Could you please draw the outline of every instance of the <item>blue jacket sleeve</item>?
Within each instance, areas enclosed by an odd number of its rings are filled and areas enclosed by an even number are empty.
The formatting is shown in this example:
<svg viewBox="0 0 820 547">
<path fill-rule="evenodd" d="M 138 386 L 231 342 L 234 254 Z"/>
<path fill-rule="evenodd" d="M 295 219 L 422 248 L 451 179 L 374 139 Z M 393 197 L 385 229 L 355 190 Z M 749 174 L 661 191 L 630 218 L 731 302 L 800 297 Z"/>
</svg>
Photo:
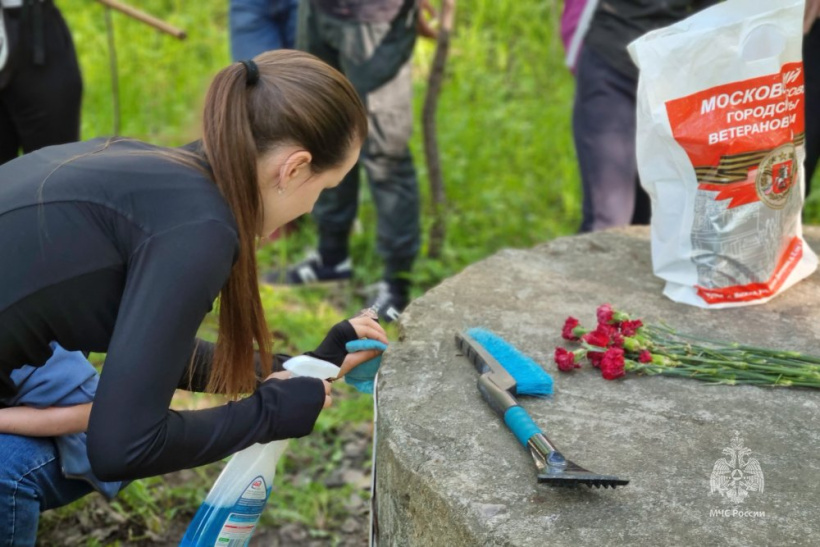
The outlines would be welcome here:
<svg viewBox="0 0 820 547">
<path fill-rule="evenodd" d="M 98 377 L 97 372 L 81 352 L 65 350 L 54 341 L 51 345 L 53 353 L 51 357 L 44 365 L 37 367 L 28 365 L 11 371 L 11 378 L 18 390 L 16 395 L 8 401 L 8 406 L 30 406 L 40 408 L 55 406 L 69 406 L 92 402 L 97 387 Z"/>
</svg>

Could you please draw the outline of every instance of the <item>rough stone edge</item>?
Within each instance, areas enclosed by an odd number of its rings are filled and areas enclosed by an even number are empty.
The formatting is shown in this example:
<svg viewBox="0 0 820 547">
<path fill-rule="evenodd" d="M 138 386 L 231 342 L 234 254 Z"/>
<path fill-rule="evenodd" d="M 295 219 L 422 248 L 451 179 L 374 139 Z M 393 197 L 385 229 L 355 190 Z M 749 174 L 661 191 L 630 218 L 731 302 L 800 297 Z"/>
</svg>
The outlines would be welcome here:
<svg viewBox="0 0 820 547">
<path fill-rule="evenodd" d="M 387 521 L 398 524 L 391 528 L 392 537 L 385 537 L 387 530 L 383 525 L 379 527 L 378 546 L 414 547 L 445 546 L 450 547 L 481 545 L 485 547 L 505 546 L 510 544 L 496 541 L 488 543 L 485 535 L 482 543 L 477 530 L 473 530 L 465 517 L 458 508 L 449 506 L 438 491 L 419 478 L 420 472 L 411 468 L 399 457 L 401 449 L 385 438 L 385 434 L 379 434 L 376 447 L 378 471 L 375 484 L 377 494 L 376 509 L 380 523 Z M 591 242 L 595 234 L 565 235 L 526 249 L 500 249 L 482 261 L 511 250 L 544 251 L 556 245 L 563 246 L 572 238 L 582 238 Z M 649 228 L 641 226 L 612 229 L 602 233 L 613 235 L 617 234 L 631 238 L 649 240 Z M 820 226 L 804 226 L 804 237 L 812 248 L 820 250 Z M 428 521 L 426 526 L 420 526 L 415 522 L 403 517 L 418 512 L 436 516 L 435 521 Z M 405 342 L 407 335 L 407 325 L 401 318 L 398 323 L 398 338 L 400 343 Z M 443 285 L 453 284 L 461 271 L 425 293 L 426 297 Z M 385 431 L 387 427 L 387 416 L 382 412 L 378 429 Z M 415 307 L 411 304 L 404 315 L 411 317 Z M 435 507 L 426 507 L 417 500 L 429 500 L 428 504 Z M 468 266 L 464 270 L 476 267 L 476 263 Z M 408 322 L 416 323 L 413 318 Z"/>
<path fill-rule="evenodd" d="M 380 463 L 376 480 L 376 503 L 379 522 L 389 522 L 393 525 L 390 530 L 390 537 L 385 537 L 387 530 L 385 526 L 380 526 L 379 543 L 380 547 L 391 546 L 401 547 L 408 546 L 444 546 L 481 545 L 491 547 L 503 544 L 481 542 L 475 532 L 471 530 L 464 516 L 458 508 L 449 506 L 437 491 L 425 481 L 419 478 L 419 472 L 408 467 L 399 456 L 401 449 L 392 442 L 380 439 L 376 445 Z M 424 519 L 408 519 L 407 515 L 423 514 Z M 388 491 L 389 495 L 380 494 Z M 427 518 L 434 517 L 434 521 Z"/>
</svg>

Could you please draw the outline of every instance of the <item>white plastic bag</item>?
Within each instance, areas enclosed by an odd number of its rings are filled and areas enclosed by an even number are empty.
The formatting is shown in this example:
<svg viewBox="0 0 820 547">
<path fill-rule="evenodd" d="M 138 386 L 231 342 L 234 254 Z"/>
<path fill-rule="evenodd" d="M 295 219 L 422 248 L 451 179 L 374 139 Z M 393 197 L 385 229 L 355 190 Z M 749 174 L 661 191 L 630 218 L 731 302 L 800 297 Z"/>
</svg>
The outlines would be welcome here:
<svg viewBox="0 0 820 547">
<path fill-rule="evenodd" d="M 818 259 L 802 238 L 801 214 L 804 191 L 804 105 L 801 51 L 804 0 L 728 0 L 671 26 L 648 33 L 629 45 L 629 52 L 640 69 L 637 103 L 637 157 L 641 181 L 652 200 L 651 241 L 654 273 L 666 281 L 664 294 L 673 300 L 702 307 L 715 308 L 763 303 L 815 271 Z"/>
</svg>

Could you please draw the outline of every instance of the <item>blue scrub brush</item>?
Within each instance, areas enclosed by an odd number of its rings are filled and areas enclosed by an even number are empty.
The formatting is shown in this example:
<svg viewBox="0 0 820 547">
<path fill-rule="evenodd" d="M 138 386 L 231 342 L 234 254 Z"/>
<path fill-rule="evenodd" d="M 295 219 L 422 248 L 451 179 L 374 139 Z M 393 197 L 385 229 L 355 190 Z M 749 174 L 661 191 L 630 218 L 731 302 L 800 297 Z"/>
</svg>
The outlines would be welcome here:
<svg viewBox="0 0 820 547">
<path fill-rule="evenodd" d="M 479 373 L 478 388 L 482 396 L 492 409 L 499 415 L 521 444 L 529 450 L 536 466 L 538 482 L 558 487 L 572 487 L 579 485 L 594 487 L 614 488 L 620 485 L 626 485 L 629 481 L 615 476 L 593 473 L 565 458 L 516 400 L 515 395 L 550 395 L 553 390 L 552 378 L 531 359 L 523 354 L 497 335 L 482 329 L 471 329 L 455 336 L 456 345 L 473 364 Z"/>
<path fill-rule="evenodd" d="M 466 332 L 470 337 L 481 345 L 495 360 L 499 362 L 515 381 L 515 390 L 514 394 L 532 396 L 545 397 L 553 394 L 553 379 L 541 366 L 499 336 L 487 330 L 479 328 L 471 328 Z"/>
</svg>

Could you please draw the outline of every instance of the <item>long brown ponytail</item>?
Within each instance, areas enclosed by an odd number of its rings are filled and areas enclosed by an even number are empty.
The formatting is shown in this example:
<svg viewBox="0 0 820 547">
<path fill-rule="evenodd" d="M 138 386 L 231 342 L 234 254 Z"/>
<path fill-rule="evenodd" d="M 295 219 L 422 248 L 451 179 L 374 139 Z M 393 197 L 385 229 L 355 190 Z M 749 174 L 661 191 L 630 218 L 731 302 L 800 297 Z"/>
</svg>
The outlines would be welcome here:
<svg viewBox="0 0 820 547">
<path fill-rule="evenodd" d="M 247 84 L 247 69 L 242 63 L 235 63 L 217 73 L 207 93 L 203 122 L 203 147 L 216 184 L 233 212 L 238 227 L 240 244 L 239 256 L 220 295 L 219 314 L 219 330 L 208 388 L 212 391 L 236 395 L 255 389 L 254 340 L 258 349 L 263 373 L 268 373 L 271 365 L 271 341 L 259 294 L 255 248 L 263 217 L 262 202 L 257 173 L 257 158 L 277 145 L 287 143 L 302 146 L 312 154 L 311 169 L 317 173 L 341 164 L 353 144 L 364 142 L 367 132 L 366 112 L 354 88 L 342 74 L 311 55 L 296 51 L 280 50 L 265 53 L 254 59 L 259 71 L 259 80 L 251 85 Z"/>
</svg>

